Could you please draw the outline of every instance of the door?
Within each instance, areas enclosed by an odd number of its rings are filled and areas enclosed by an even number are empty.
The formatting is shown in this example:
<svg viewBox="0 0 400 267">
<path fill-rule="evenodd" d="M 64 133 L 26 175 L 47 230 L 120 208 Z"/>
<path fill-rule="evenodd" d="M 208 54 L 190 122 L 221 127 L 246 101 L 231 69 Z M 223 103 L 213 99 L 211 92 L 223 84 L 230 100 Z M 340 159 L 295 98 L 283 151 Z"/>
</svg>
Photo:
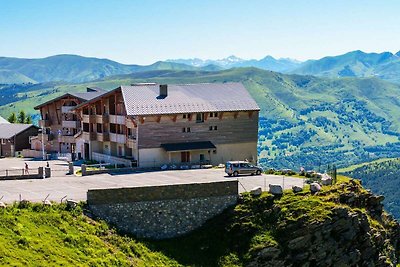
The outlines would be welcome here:
<svg viewBox="0 0 400 267">
<path fill-rule="evenodd" d="M 88 143 L 84 143 L 84 158 L 87 160 L 91 159 L 89 157 L 89 145 Z"/>
<path fill-rule="evenodd" d="M 181 163 L 186 163 L 190 162 L 190 152 L 188 151 L 183 151 L 185 152 L 181 152 Z"/>
</svg>

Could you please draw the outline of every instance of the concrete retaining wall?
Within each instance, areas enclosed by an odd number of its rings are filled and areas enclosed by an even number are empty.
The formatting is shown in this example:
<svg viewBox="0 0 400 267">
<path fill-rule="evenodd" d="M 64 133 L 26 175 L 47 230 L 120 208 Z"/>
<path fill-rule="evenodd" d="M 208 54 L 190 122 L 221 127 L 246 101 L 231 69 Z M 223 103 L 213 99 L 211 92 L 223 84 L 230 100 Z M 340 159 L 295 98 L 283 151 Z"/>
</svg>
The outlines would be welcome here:
<svg viewBox="0 0 400 267">
<path fill-rule="evenodd" d="M 121 231 L 133 234 L 141 238 L 162 239 L 174 237 L 185 234 L 203 225 L 206 221 L 219 214 L 224 210 L 237 202 L 238 194 L 238 185 L 237 181 L 220 182 L 158 186 L 127 188 L 89 190 L 87 196 L 88 204 L 90 209 L 96 217 L 103 219 L 117 227 Z"/>
</svg>

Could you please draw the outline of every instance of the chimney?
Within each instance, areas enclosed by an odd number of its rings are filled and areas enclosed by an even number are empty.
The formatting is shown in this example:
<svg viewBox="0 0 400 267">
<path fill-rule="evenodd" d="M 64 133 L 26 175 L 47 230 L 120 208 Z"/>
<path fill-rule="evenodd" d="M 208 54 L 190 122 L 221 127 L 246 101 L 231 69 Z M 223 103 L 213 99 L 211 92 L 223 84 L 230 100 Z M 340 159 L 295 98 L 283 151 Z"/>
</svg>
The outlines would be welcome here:
<svg viewBox="0 0 400 267">
<path fill-rule="evenodd" d="M 168 88 L 167 84 L 160 84 L 159 87 L 159 96 L 160 98 L 164 98 L 167 97 L 168 93 Z"/>
</svg>

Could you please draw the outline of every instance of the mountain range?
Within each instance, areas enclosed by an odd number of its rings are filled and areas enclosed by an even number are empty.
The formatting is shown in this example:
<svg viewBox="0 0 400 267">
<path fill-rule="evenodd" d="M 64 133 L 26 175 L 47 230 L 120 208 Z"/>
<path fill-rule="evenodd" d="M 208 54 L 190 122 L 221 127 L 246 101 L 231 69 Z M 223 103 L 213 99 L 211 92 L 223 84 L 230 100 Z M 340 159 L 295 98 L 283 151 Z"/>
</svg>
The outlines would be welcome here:
<svg viewBox="0 0 400 267">
<path fill-rule="evenodd" d="M 221 69 L 215 66 L 196 67 L 178 63 L 166 62 L 159 61 L 147 66 L 135 65 L 127 65 L 106 59 L 92 58 L 73 55 L 57 55 L 44 58 L 36 59 L 11 58 L 5 57 L 0 57 L 0 84 L 40 83 L 53 81 L 80 82 L 84 82 L 103 78 L 108 76 L 155 70 L 208 70 L 212 71 Z"/>
<path fill-rule="evenodd" d="M 234 68 L 241 67 L 255 67 L 261 69 L 274 71 L 279 72 L 287 72 L 295 69 L 301 65 L 301 62 L 293 59 L 285 58 L 276 59 L 271 56 L 267 56 L 259 60 L 253 59 L 248 60 L 242 59 L 232 55 L 228 57 L 223 59 L 213 60 L 208 59 L 204 60 L 198 58 L 190 59 L 170 59 L 165 61 L 169 62 L 178 63 L 199 67 L 203 67 L 209 65 L 214 65 L 224 69 Z"/>
<path fill-rule="evenodd" d="M 225 69 L 251 67 L 283 73 L 319 76 L 324 77 L 377 77 L 391 82 L 400 83 L 400 52 L 394 54 L 389 52 L 377 53 L 367 53 L 360 51 L 353 51 L 342 55 L 325 57 L 317 60 L 309 60 L 302 62 L 287 58 L 276 59 L 270 55 L 259 60 L 253 59 L 247 60 L 232 56 L 222 59 L 214 60 L 208 59 L 204 60 L 196 58 L 192 59 L 172 59 L 156 62 L 150 65 L 126 65 L 111 60 L 70 55 L 59 55 L 36 59 L 31 59 L 0 57 L 0 84 L 41 83 L 55 81 L 63 81 L 76 83 L 96 80 L 111 76 L 157 70 L 218 71 Z"/>
</svg>

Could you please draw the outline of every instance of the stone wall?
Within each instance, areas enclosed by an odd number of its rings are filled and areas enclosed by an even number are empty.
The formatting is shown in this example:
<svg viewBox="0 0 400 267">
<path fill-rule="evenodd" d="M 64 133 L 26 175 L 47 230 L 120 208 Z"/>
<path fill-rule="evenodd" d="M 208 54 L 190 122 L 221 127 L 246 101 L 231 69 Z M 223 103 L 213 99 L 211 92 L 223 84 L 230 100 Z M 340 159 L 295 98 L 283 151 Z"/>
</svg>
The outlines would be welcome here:
<svg viewBox="0 0 400 267">
<path fill-rule="evenodd" d="M 158 186 L 126 188 L 89 190 L 87 196 L 89 208 L 96 217 L 103 219 L 117 227 L 121 231 L 133 234 L 141 238 L 162 239 L 169 238 L 185 234 L 203 225 L 206 221 L 219 214 L 224 210 L 236 203 L 238 196 L 238 185 L 237 181 L 220 182 Z"/>
</svg>

